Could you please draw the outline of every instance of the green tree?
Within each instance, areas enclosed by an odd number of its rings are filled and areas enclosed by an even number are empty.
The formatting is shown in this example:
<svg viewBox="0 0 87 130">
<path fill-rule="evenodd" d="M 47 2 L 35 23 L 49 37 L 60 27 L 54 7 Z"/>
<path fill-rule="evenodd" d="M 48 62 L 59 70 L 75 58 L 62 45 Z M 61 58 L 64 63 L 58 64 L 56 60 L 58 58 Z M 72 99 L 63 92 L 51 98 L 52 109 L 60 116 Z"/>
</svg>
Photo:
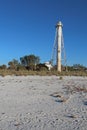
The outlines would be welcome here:
<svg viewBox="0 0 87 130">
<path fill-rule="evenodd" d="M 82 71 L 86 69 L 86 67 L 80 64 L 74 64 L 73 67 L 73 69 L 77 70 L 81 70 Z"/>
<path fill-rule="evenodd" d="M 3 65 L 0 66 L 0 69 L 5 69 L 3 70 L 7 69 L 7 66 L 3 64 Z"/>
<path fill-rule="evenodd" d="M 14 59 L 13 60 L 8 62 L 9 69 L 15 69 L 16 71 L 18 64 L 19 66 L 19 64 L 18 60 Z"/>
<path fill-rule="evenodd" d="M 21 64 L 24 66 L 28 67 L 31 66 L 29 67 L 33 66 L 33 67 L 38 64 L 39 64 L 40 60 L 40 58 L 39 57 L 32 54 L 31 55 L 27 55 L 23 57 L 20 58 Z"/>
</svg>

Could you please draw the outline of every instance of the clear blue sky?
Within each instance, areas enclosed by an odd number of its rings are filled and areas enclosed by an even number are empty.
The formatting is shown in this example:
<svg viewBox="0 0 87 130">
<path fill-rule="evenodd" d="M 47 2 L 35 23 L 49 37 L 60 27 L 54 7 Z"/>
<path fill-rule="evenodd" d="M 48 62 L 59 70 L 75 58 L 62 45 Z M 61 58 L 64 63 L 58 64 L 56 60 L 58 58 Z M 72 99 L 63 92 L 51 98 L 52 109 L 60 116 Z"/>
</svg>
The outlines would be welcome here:
<svg viewBox="0 0 87 130">
<path fill-rule="evenodd" d="M 78 64 L 79 63 L 84 65 L 87 66 L 87 0 L 0 0 L 0 65 L 5 64 L 6 64 L 11 60 L 15 58 L 15 59 L 19 60 L 19 58 L 26 55 L 33 54 L 40 57 L 42 63 L 43 62 L 48 61 L 51 59 L 53 44 L 54 44 L 55 30 L 55 26 L 58 21 L 62 21 L 63 25 L 63 29 L 64 41 L 68 65 Z"/>
</svg>

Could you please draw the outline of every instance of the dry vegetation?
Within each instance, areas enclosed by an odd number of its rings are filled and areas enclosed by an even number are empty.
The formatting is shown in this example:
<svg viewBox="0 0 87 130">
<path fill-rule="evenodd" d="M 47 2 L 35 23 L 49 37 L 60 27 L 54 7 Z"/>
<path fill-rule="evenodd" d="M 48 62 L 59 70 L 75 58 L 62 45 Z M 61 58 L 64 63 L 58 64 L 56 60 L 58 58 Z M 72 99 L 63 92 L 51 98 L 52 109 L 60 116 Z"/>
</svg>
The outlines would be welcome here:
<svg viewBox="0 0 87 130">
<path fill-rule="evenodd" d="M 81 85 L 74 84 L 70 83 L 72 84 L 63 85 L 66 86 L 63 88 L 67 90 L 65 91 L 68 93 L 74 94 L 72 93 L 81 92 L 87 93 L 87 89 L 85 84 Z"/>
<path fill-rule="evenodd" d="M 60 80 L 64 79 L 63 78 L 62 76 L 87 76 L 87 71 L 69 71 L 65 72 L 67 71 L 61 71 L 63 72 L 59 73 L 56 71 L 44 71 L 46 70 L 40 71 L 34 71 L 28 70 L 30 71 L 26 70 L 22 70 L 16 71 L 18 70 L 13 70 L 5 69 L 7 70 L 3 69 L 0 69 L 0 75 L 4 77 L 4 76 L 9 75 L 21 76 L 24 75 L 25 76 L 30 75 L 34 75 L 47 76 L 48 75 L 49 76 L 53 75 L 60 76 Z"/>
</svg>

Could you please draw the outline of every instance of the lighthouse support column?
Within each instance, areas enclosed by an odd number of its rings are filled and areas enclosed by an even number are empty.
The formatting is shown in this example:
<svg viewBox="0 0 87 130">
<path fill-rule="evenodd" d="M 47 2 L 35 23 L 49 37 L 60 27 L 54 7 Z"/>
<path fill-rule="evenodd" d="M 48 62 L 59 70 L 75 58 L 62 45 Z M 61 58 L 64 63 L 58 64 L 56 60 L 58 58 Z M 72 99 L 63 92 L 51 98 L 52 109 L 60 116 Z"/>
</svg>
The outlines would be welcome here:
<svg viewBox="0 0 87 130">
<path fill-rule="evenodd" d="M 58 41 L 57 46 L 57 71 L 60 72 L 61 72 L 61 50 L 62 36 L 62 23 L 60 22 L 58 22 L 57 26 L 56 24 L 57 32 L 57 43 Z"/>
</svg>

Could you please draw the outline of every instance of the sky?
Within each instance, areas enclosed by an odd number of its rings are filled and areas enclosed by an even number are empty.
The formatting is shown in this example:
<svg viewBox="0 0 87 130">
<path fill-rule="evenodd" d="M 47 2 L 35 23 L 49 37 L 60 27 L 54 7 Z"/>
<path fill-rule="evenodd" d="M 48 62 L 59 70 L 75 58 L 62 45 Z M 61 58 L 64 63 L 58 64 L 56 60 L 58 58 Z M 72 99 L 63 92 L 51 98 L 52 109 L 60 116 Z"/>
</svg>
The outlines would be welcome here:
<svg viewBox="0 0 87 130">
<path fill-rule="evenodd" d="M 65 51 L 66 51 L 67 65 L 80 64 L 86 66 L 87 66 L 87 0 L 0 0 L 0 65 L 4 64 L 8 64 L 8 62 L 14 59 L 20 60 L 20 57 L 27 55 L 33 54 L 40 57 L 40 62 L 42 63 L 50 60 L 51 59 L 54 41 L 56 28 L 55 27 L 56 23 L 60 20 L 63 24 L 63 32 Z"/>
</svg>

